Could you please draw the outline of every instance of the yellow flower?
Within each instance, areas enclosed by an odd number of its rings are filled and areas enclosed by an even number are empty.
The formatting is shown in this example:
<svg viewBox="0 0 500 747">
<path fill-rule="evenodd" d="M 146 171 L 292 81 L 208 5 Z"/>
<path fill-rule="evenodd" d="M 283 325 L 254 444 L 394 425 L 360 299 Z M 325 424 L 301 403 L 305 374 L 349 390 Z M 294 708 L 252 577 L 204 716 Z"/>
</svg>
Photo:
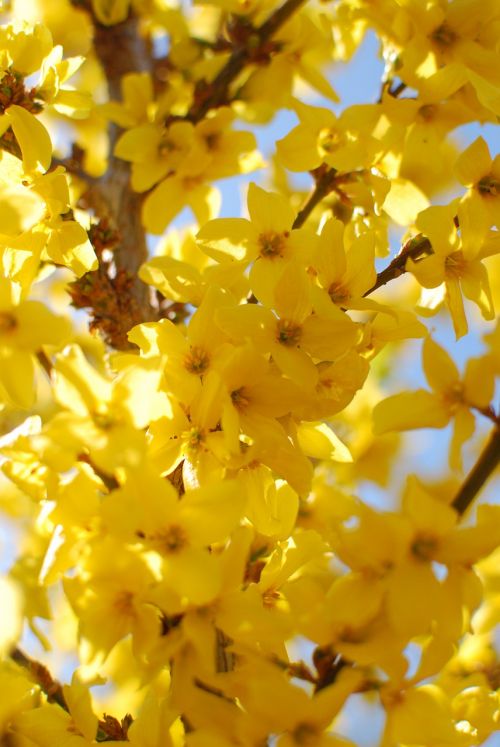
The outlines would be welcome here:
<svg viewBox="0 0 500 747">
<path fill-rule="evenodd" d="M 92 104 L 92 99 L 90 93 L 86 91 L 79 91 L 70 86 L 65 86 L 66 81 L 74 75 L 84 62 L 84 56 L 63 59 L 63 46 L 57 45 L 52 49 L 43 62 L 41 68 L 40 79 L 36 87 L 37 98 L 54 107 L 55 111 L 66 116 L 83 119 L 88 117 Z"/>
<path fill-rule="evenodd" d="M 219 425 L 221 419 L 225 394 L 221 379 L 216 371 L 209 371 L 204 377 L 197 393 L 188 408 L 184 408 L 172 397 L 169 401 L 169 413 L 156 418 L 149 428 L 149 450 L 151 459 L 161 474 L 168 474 L 183 461 L 184 482 L 192 481 L 196 485 L 217 478 L 223 479 L 224 471 L 223 465 L 230 455 Z"/>
<path fill-rule="evenodd" d="M 280 747 L 351 747 L 351 743 L 334 735 L 328 728 L 348 698 L 362 684 L 363 676 L 361 672 L 352 670 L 342 671 L 335 682 L 312 696 L 308 695 L 304 690 L 291 684 L 285 676 L 274 666 L 262 663 L 256 667 L 251 667 L 239 697 L 244 707 L 254 714 L 256 719 L 267 725 L 267 731 L 279 735 L 276 744 Z"/>
<path fill-rule="evenodd" d="M 0 705 L 0 733 L 3 738 L 10 729 L 11 722 L 15 719 L 17 715 L 36 706 L 39 697 L 33 686 L 33 682 L 28 678 L 20 668 L 15 668 L 8 664 L 4 659 L 0 668 L 0 689 L 3 695 Z"/>
<path fill-rule="evenodd" d="M 11 104 L 4 113 L 0 113 L 0 135 L 2 135 L 11 127 L 22 154 L 23 165 L 26 172 L 44 172 L 49 168 L 52 157 L 52 143 L 48 132 L 39 120 L 30 112 L 18 105 Z"/>
<path fill-rule="evenodd" d="M 34 381 L 35 365 L 35 353 L 42 350 L 43 345 L 62 346 L 70 336 L 71 325 L 68 319 L 54 315 L 42 302 L 23 300 L 20 286 L 0 276 L 0 393 L 2 397 L 16 406 L 26 408 L 33 404 L 35 397 Z"/>
<path fill-rule="evenodd" d="M 315 273 L 318 287 L 314 285 L 312 290 L 315 309 L 318 313 L 321 310 L 327 313 L 332 302 L 343 309 L 351 309 L 380 311 L 385 307 L 362 296 L 374 285 L 376 279 L 375 262 L 375 236 L 371 231 L 350 239 L 344 232 L 344 223 L 332 217 L 324 224 L 311 261 L 311 266 Z"/>
<path fill-rule="evenodd" d="M 217 558 L 210 551 L 210 545 L 224 543 L 243 515 L 244 498 L 235 481 L 226 480 L 194 490 L 187 490 L 180 501 L 177 492 L 171 484 L 143 466 L 140 470 L 128 471 L 124 487 L 114 491 L 103 501 L 102 514 L 105 527 L 111 535 L 129 544 L 138 545 L 145 550 L 155 552 L 161 559 L 161 580 L 165 586 L 195 604 L 205 604 L 212 600 L 219 592 L 221 581 Z"/>
<path fill-rule="evenodd" d="M 190 208 L 198 224 L 201 225 L 215 218 L 219 212 L 221 203 L 221 198 L 219 190 L 206 182 L 203 173 L 194 176 L 186 175 L 173 175 L 161 181 L 145 199 L 142 212 L 142 221 L 146 229 L 150 232 L 157 235 L 161 234 L 178 213 L 186 206 Z"/>
<path fill-rule="evenodd" d="M 122 76 L 121 83 L 122 102 L 110 101 L 98 107 L 98 111 L 113 122 L 123 128 L 133 128 L 144 124 L 152 120 L 156 108 L 151 75 L 146 72 L 132 72 Z"/>
<path fill-rule="evenodd" d="M 72 680 L 72 684 L 63 686 L 63 694 L 69 709 L 67 713 L 60 705 L 48 703 L 18 715 L 12 724 L 12 729 L 17 738 L 28 740 L 30 744 L 35 744 L 42 747 L 85 747 L 95 743 L 98 725 L 98 720 L 93 712 L 89 688 L 82 683 L 75 671 Z"/>
<path fill-rule="evenodd" d="M 277 159 L 288 169 L 294 171 L 306 171 L 316 169 L 324 163 L 342 173 L 371 166 L 375 153 L 375 142 L 368 132 L 363 132 L 364 119 L 362 112 L 353 107 L 349 109 L 338 119 L 330 109 L 309 106 L 294 100 L 294 108 L 301 122 L 283 138 L 277 142 Z"/>
<path fill-rule="evenodd" d="M 128 334 L 128 338 L 140 347 L 145 357 L 157 357 L 163 370 L 163 388 L 185 406 L 189 406 L 200 390 L 202 377 L 209 371 L 217 367 L 218 362 L 226 354 L 228 346 L 228 338 L 215 323 L 215 312 L 222 307 L 232 308 L 231 299 L 219 289 L 213 287 L 208 289 L 199 307 L 190 319 L 185 330 L 166 319 L 136 326 Z"/>
<path fill-rule="evenodd" d="M 204 225 L 197 235 L 201 248 L 210 256 L 222 263 L 232 260 L 240 263 L 242 270 L 252 262 L 249 279 L 252 290 L 259 300 L 266 305 L 272 305 L 274 288 L 287 264 L 294 258 L 305 263 L 316 237 L 305 229 L 292 230 L 295 214 L 288 201 L 282 196 L 266 192 L 252 182 L 248 190 L 248 208 L 250 219 L 236 218 L 219 219 Z"/>
<path fill-rule="evenodd" d="M 500 113 L 497 92 L 500 81 L 499 68 L 500 58 L 492 37 L 488 33 L 488 26 L 498 21 L 498 9 L 495 2 L 485 2 L 453 0 L 449 2 L 438 0 L 430 6 L 420 3 L 408 3 L 403 0 L 397 0 L 408 15 L 411 31 L 408 38 L 401 38 L 400 64 L 397 73 L 406 84 L 419 89 L 423 80 L 426 92 L 433 94 L 436 98 L 445 99 L 469 82 L 481 104 L 496 114 Z"/>
<path fill-rule="evenodd" d="M 309 278 L 299 264 L 291 261 L 284 266 L 275 288 L 273 305 L 276 313 L 267 308 L 249 304 L 229 310 L 221 309 L 216 318 L 220 327 L 236 341 L 253 340 L 260 352 L 270 354 L 278 367 L 285 375 L 302 388 L 310 391 L 317 385 L 318 373 L 314 361 L 335 360 L 356 344 L 357 328 L 350 318 L 331 303 L 327 310 L 321 309 L 321 313 L 313 314 Z"/>
<path fill-rule="evenodd" d="M 219 373 L 227 392 L 222 408 L 221 422 L 224 444 L 231 457 L 230 466 L 244 469 L 242 480 L 247 484 L 251 484 L 258 478 L 260 465 L 267 465 L 301 494 L 308 492 L 311 476 L 311 466 L 296 439 L 292 442 L 284 424 L 284 418 L 301 398 L 300 390 L 289 380 L 282 377 L 273 365 L 257 352 L 253 345 L 248 343 L 235 349 L 221 362 Z"/>
<path fill-rule="evenodd" d="M 183 121 L 175 121 L 168 128 L 164 129 L 155 124 L 149 123 L 143 124 L 128 130 L 120 137 L 115 147 L 115 155 L 120 158 L 132 162 L 132 188 L 138 192 L 145 192 L 170 173 L 175 173 L 179 176 L 196 176 L 203 171 L 206 162 L 201 148 L 195 148 L 194 133 L 194 127 L 191 123 Z"/>
<path fill-rule="evenodd" d="M 470 260 L 477 256 L 491 227 L 500 225 L 500 154 L 492 160 L 487 144 L 480 136 L 461 154 L 457 161 L 455 168 L 456 175 L 460 182 L 469 189 L 466 195 L 461 199 L 457 211 L 462 239 L 462 247 L 465 259 Z"/>
<path fill-rule="evenodd" d="M 82 643 L 82 658 L 89 660 L 106 658 L 114 646 L 125 636 L 132 635 L 132 642 L 135 655 L 139 657 L 151 647 L 160 633 L 159 613 L 148 601 L 148 592 L 156 583 L 153 573 L 145 561 L 136 553 L 124 547 L 122 542 L 108 536 L 88 547 L 91 551 L 80 564 L 78 576 L 63 579 L 64 591 L 78 619 L 80 636 Z"/>
<path fill-rule="evenodd" d="M 438 744 L 454 745 L 466 747 L 470 742 L 468 735 L 461 732 L 454 720 L 450 704 L 444 692 L 435 685 L 424 685 L 417 688 L 408 688 L 397 690 L 388 686 L 381 691 L 381 701 L 386 710 L 387 716 L 384 737 L 384 743 L 389 745 L 417 743 L 423 747 L 431 747 Z"/>
<path fill-rule="evenodd" d="M 430 240 L 433 254 L 418 261 L 408 260 L 407 269 L 414 274 L 419 283 L 426 289 L 436 289 L 426 293 L 421 302 L 421 306 L 431 311 L 437 308 L 443 300 L 449 308 L 457 340 L 466 334 L 468 329 L 462 294 L 477 304 L 484 318 L 490 320 L 494 318 L 494 310 L 487 271 L 481 260 L 490 253 L 490 246 L 485 242 L 483 249 L 475 252 L 474 256 L 468 256 L 460 239 L 454 220 L 456 205 L 453 203 L 447 206 L 433 206 L 420 213 L 417 218 L 416 225 Z M 460 215 L 460 205 L 458 211 Z"/>
<path fill-rule="evenodd" d="M 40 68 L 44 59 L 50 52 L 52 48 L 52 37 L 48 28 L 39 23 L 32 25 L 19 20 L 11 24 L 0 27 L 1 66 L 5 69 L 10 67 L 23 75 L 30 75 Z"/>
<path fill-rule="evenodd" d="M 158 389 L 161 372 L 145 362 L 131 367 L 125 367 L 113 381 L 104 377 L 88 363 L 82 352 L 75 344 L 67 348 L 62 355 L 58 356 L 54 365 L 54 396 L 66 411 L 57 414 L 48 424 L 49 436 L 64 445 L 65 450 L 76 457 L 84 447 L 88 450 L 91 460 L 104 471 L 112 474 L 117 467 L 126 464 L 137 464 L 146 449 L 146 439 L 143 430 L 154 417 L 160 417 L 168 408 Z"/>
<path fill-rule="evenodd" d="M 21 234 L 32 228 L 45 217 L 46 204 L 37 192 L 29 188 L 28 184 L 23 184 L 25 177 L 20 160 L 3 151 L 0 155 L 0 208 L 1 234 L 9 239 L 3 239 L 2 243 L 7 248 L 12 238 Z"/>
<path fill-rule="evenodd" d="M 170 230 L 161 247 L 159 254 L 140 267 L 139 276 L 144 282 L 157 288 L 165 298 L 199 307 L 206 293 L 211 287 L 216 286 L 231 292 L 238 302 L 247 298 L 250 292 L 247 278 L 243 273 L 244 268 L 236 262 L 217 263 L 204 252 L 196 242 L 190 230 L 181 237 L 174 230 Z"/>
<path fill-rule="evenodd" d="M 450 446 L 450 464 L 455 469 L 461 469 L 461 447 L 474 434 L 475 420 L 472 410 L 481 410 L 489 407 L 494 391 L 494 380 L 493 373 L 489 367 L 482 365 L 483 359 L 474 357 L 468 363 L 462 379 L 454 363 L 447 353 L 429 337 L 425 341 L 423 347 L 423 366 L 427 380 L 433 391 L 420 389 L 413 392 L 406 392 L 389 397 L 376 405 L 373 414 L 374 431 L 376 435 L 392 431 L 401 431 L 419 428 L 444 428 L 453 418 L 454 428 Z"/>
<path fill-rule="evenodd" d="M 115 147 L 115 155 L 132 163 L 132 186 L 135 191 L 143 192 L 160 183 L 144 202 L 143 219 L 146 228 L 155 233 L 161 233 L 171 220 L 186 204 L 190 205 L 201 224 L 211 219 L 216 212 L 214 203 L 211 210 L 204 212 L 199 203 L 203 201 L 215 201 L 211 189 L 206 182 L 253 170 L 262 164 L 255 150 L 256 142 L 253 134 L 243 131 L 231 131 L 230 124 L 235 117 L 230 109 L 222 109 L 195 125 L 185 120 L 176 120 L 167 126 L 157 123 L 147 123 L 131 128 L 120 137 Z M 188 192 L 195 192 L 191 199 Z"/>
</svg>

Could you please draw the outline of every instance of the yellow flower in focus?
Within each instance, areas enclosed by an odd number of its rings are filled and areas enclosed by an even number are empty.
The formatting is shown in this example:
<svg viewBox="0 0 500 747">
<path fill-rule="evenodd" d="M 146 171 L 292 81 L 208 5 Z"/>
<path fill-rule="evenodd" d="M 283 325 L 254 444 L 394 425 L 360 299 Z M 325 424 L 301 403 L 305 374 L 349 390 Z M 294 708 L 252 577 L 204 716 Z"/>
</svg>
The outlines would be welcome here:
<svg viewBox="0 0 500 747">
<path fill-rule="evenodd" d="M 354 346 L 357 339 L 357 327 L 349 317 L 331 303 L 327 313 L 313 314 L 309 278 L 299 265 L 291 262 L 285 266 L 276 285 L 274 306 L 276 313 L 267 308 L 254 305 L 239 306 L 227 311 L 223 309 L 217 314 L 216 320 L 220 327 L 237 342 L 252 340 L 259 350 L 271 356 L 281 372 L 304 390 L 311 391 L 316 385 L 319 376 L 314 361 L 334 360 Z"/>
<path fill-rule="evenodd" d="M 288 263 L 294 259 L 305 264 L 315 241 L 315 236 L 306 229 L 292 229 L 295 214 L 288 201 L 282 196 L 266 192 L 252 182 L 248 190 L 248 208 L 250 220 L 239 218 L 224 218 L 209 222 L 198 232 L 197 239 L 202 249 L 210 256 L 222 263 L 233 261 L 238 262 L 242 270 L 252 263 L 249 280 L 253 292 L 262 303 L 272 306 L 274 288 Z"/>
<path fill-rule="evenodd" d="M 278 160 L 290 171 L 310 171 L 324 164 L 340 172 L 344 172 L 370 167 L 375 154 L 375 142 L 368 132 L 363 132 L 364 119 L 361 112 L 358 113 L 355 107 L 346 110 L 338 120 L 336 116 L 330 109 L 308 106 L 299 101 L 294 101 L 293 106 L 301 122 L 276 144 Z"/>
<path fill-rule="evenodd" d="M 332 302 L 343 309 L 370 310 L 378 311 L 384 309 L 379 304 L 363 297 L 376 281 L 375 260 L 375 235 L 371 232 L 367 232 L 351 239 L 345 234 L 344 223 L 332 217 L 324 224 L 311 261 L 311 266 L 314 271 L 317 282 L 312 288 L 315 310 L 327 312 Z"/>
<path fill-rule="evenodd" d="M 492 159 L 487 144 L 480 136 L 460 155 L 455 166 L 455 172 L 458 179 L 463 185 L 469 188 L 468 192 L 460 201 L 457 212 L 459 221 L 464 257 L 468 260 L 475 258 L 479 253 L 490 228 L 494 226 L 500 227 L 500 154 Z"/>
<path fill-rule="evenodd" d="M 436 0 L 430 5 L 423 3 L 398 0 L 398 5 L 402 6 L 408 15 L 409 24 L 401 24 L 402 28 L 412 29 L 407 32 L 409 38 L 401 39 L 400 63 L 397 73 L 406 84 L 419 90 L 422 82 L 426 92 L 440 99 L 446 99 L 465 85 L 470 84 L 481 104 L 498 116 L 500 109 L 497 92 L 500 81 L 500 59 L 494 35 L 489 34 L 489 27 L 498 24 L 498 6 L 494 0 L 479 2 L 475 0 Z"/>
<path fill-rule="evenodd" d="M 416 225 L 430 240 L 432 248 L 432 255 L 414 262 L 410 257 L 407 263 L 407 268 L 427 291 L 420 302 L 422 307 L 432 312 L 444 301 L 449 309 L 457 340 L 469 331 L 462 294 L 476 303 L 485 319 L 490 320 L 494 318 L 494 309 L 487 271 L 481 260 L 489 255 L 491 251 L 489 244 L 485 243 L 482 250 L 476 251 L 473 257 L 468 257 L 454 221 L 455 203 L 447 206 L 433 206 L 420 213 L 417 218 Z M 460 205 L 458 211 L 460 215 Z"/>
<path fill-rule="evenodd" d="M 418 428 L 444 428 L 452 419 L 454 423 L 453 433 L 450 445 L 450 464 L 453 469 L 461 469 L 461 450 L 464 443 L 473 436 L 475 428 L 474 410 L 480 411 L 489 407 L 494 391 L 494 377 L 491 368 L 483 365 L 484 358 L 474 358 L 469 360 L 462 379 L 454 363 L 444 349 L 428 337 L 424 343 L 422 353 L 423 367 L 427 380 L 433 391 L 421 390 L 394 395 L 377 404 L 373 412 L 373 427 L 376 435 L 388 432 L 410 430 Z"/>
<path fill-rule="evenodd" d="M 138 192 L 145 192 L 170 173 L 176 173 L 181 176 L 195 176 L 201 173 L 205 165 L 201 148 L 196 149 L 194 138 L 194 127 L 190 122 L 180 121 L 174 121 L 166 130 L 155 124 L 147 123 L 127 130 L 119 139 L 115 147 L 115 155 L 132 163 L 132 178 L 131 183 L 134 190 Z"/>
</svg>

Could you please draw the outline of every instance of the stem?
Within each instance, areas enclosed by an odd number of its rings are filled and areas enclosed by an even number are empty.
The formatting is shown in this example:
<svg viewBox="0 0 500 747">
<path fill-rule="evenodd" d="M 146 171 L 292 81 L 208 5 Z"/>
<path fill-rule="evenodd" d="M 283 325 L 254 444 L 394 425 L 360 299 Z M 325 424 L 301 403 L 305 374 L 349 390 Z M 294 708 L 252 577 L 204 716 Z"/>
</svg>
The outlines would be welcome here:
<svg viewBox="0 0 500 747">
<path fill-rule="evenodd" d="M 303 225 L 313 210 L 330 192 L 335 181 L 337 172 L 334 168 L 324 171 L 317 180 L 314 188 L 303 206 L 298 213 L 292 226 L 292 229 L 298 229 Z"/>
<path fill-rule="evenodd" d="M 48 702 L 57 704 L 69 713 L 69 708 L 64 696 L 62 686 L 58 681 L 54 679 L 45 665 L 29 657 L 20 648 L 16 647 L 10 651 L 10 658 L 20 666 L 27 670 L 33 679 L 47 696 Z"/>
<path fill-rule="evenodd" d="M 405 82 L 400 82 L 393 90 L 389 89 L 389 93 L 392 97 L 396 97 L 396 98 L 405 90 L 407 86 Z"/>
<path fill-rule="evenodd" d="M 138 270 L 148 257 L 145 232 L 141 222 L 142 195 L 132 191 L 130 184 L 130 165 L 125 161 L 114 157 L 113 150 L 120 131 L 113 125 L 109 127 L 110 153 L 107 172 L 98 180 L 87 181 L 89 187 L 82 200 L 102 219 L 107 219 L 111 227 L 117 231 L 120 239 L 113 256 L 117 271 L 125 271 L 132 279 L 130 295 L 140 309 L 142 318 L 135 322 L 151 320 L 155 316 L 149 301 L 149 287 L 138 278 Z M 139 34 L 137 17 L 132 13 L 124 22 L 107 27 L 100 24 L 94 19 L 94 47 L 107 81 L 110 98 L 121 99 L 121 82 L 124 75 L 130 72 L 148 70 L 152 64 L 147 43 Z"/>
<path fill-rule="evenodd" d="M 235 48 L 227 63 L 208 86 L 209 93 L 204 99 L 194 104 L 186 118 L 193 122 L 198 122 L 206 115 L 209 110 L 225 103 L 227 98 L 228 88 L 241 72 L 249 60 L 255 55 L 255 51 L 269 40 L 306 0 L 288 0 L 279 8 L 251 35 L 252 44 Z"/>
<path fill-rule="evenodd" d="M 215 662 L 216 672 L 229 672 L 233 670 L 235 662 L 233 653 L 226 650 L 232 641 L 223 631 L 216 627 L 216 641 Z"/>
<path fill-rule="evenodd" d="M 460 488 L 451 505 L 458 513 L 461 516 L 465 513 L 473 500 L 493 473 L 500 462 L 500 427 L 494 429 L 486 446 Z"/>
<path fill-rule="evenodd" d="M 53 368 L 53 365 L 50 359 L 44 351 L 41 349 L 36 352 L 36 357 L 47 375 L 50 382 Z"/>
<path fill-rule="evenodd" d="M 392 280 L 402 275 L 406 272 L 406 263 L 409 258 L 416 260 L 433 253 L 431 244 L 428 238 L 420 234 L 411 239 L 404 245 L 399 253 L 384 270 L 377 274 L 377 278 L 375 284 L 362 295 L 365 297 L 369 295 Z"/>
</svg>

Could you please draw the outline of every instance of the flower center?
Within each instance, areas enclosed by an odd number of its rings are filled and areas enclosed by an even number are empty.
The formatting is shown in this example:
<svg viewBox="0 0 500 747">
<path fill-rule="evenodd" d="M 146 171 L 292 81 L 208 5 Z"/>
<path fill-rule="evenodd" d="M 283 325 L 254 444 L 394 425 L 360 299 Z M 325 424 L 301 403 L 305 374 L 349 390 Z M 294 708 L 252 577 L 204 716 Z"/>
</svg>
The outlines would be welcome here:
<svg viewBox="0 0 500 747">
<path fill-rule="evenodd" d="M 133 592 L 126 590 L 121 590 L 115 597 L 113 606 L 119 615 L 127 617 L 135 617 L 134 600 L 134 596 Z"/>
<path fill-rule="evenodd" d="M 422 120 L 428 122 L 434 119 L 436 115 L 437 111 L 436 105 L 432 104 L 427 104 L 422 106 L 418 109 L 417 116 Z"/>
<path fill-rule="evenodd" d="M 291 734 L 294 743 L 303 747 L 307 747 L 311 745 L 317 744 L 318 738 L 318 729 L 316 725 L 306 722 L 299 722 Z"/>
<path fill-rule="evenodd" d="M 204 432 L 200 429 L 196 427 L 193 427 L 183 435 L 186 443 L 187 449 L 195 452 L 199 450 L 205 438 Z"/>
<path fill-rule="evenodd" d="M 106 431 L 118 424 L 119 420 L 116 416 L 106 405 L 102 404 L 97 407 L 91 414 L 92 419 L 95 425 L 102 430 Z"/>
<path fill-rule="evenodd" d="M 184 528 L 178 525 L 174 524 L 153 535 L 149 538 L 155 546 L 158 551 L 167 554 L 176 554 L 188 545 L 188 536 Z"/>
<path fill-rule="evenodd" d="M 0 333 L 8 334 L 16 329 L 18 323 L 16 317 L 12 314 L 8 312 L 0 312 Z"/>
<path fill-rule="evenodd" d="M 204 373 L 208 369 L 210 361 L 209 355 L 207 353 L 201 346 L 192 346 L 189 353 L 186 356 L 184 360 L 184 366 L 189 373 L 200 375 Z"/>
<path fill-rule="evenodd" d="M 351 296 L 348 290 L 341 282 L 333 282 L 328 289 L 328 293 L 331 299 L 335 303 L 340 303 L 347 300 Z"/>
<path fill-rule="evenodd" d="M 457 251 L 452 253 L 446 257 L 445 262 L 445 274 L 456 278 L 460 278 L 463 274 L 466 268 L 466 262 L 461 251 Z"/>
<path fill-rule="evenodd" d="M 342 134 L 338 130 L 330 128 L 325 128 L 320 131 L 318 138 L 318 147 L 320 151 L 327 154 L 333 152 L 341 144 L 343 139 Z"/>
<path fill-rule="evenodd" d="M 454 412 L 463 404 L 464 400 L 464 390 L 463 383 L 458 381 L 449 388 L 443 396 L 443 399 L 447 407 L 453 412 Z"/>
<path fill-rule="evenodd" d="M 260 234 L 258 238 L 258 243 L 260 250 L 260 257 L 267 258 L 283 257 L 286 249 L 286 239 L 289 235 L 289 232 L 280 233 L 272 232 L 265 232 L 267 233 Z"/>
<path fill-rule="evenodd" d="M 453 45 L 457 39 L 457 35 L 450 27 L 446 22 L 444 22 L 432 32 L 430 36 L 431 40 L 435 42 L 438 46 L 444 48 L 449 47 Z"/>
<path fill-rule="evenodd" d="M 240 387 L 239 389 L 234 390 L 230 393 L 232 403 L 237 410 L 241 411 L 245 410 L 248 406 L 250 401 L 248 396 L 245 391 L 245 387 Z"/>
<path fill-rule="evenodd" d="M 491 175 L 489 175 L 482 178 L 477 184 L 477 188 L 479 192 L 483 196 L 489 196 L 496 197 L 500 196 L 500 180 L 496 178 Z"/>
<path fill-rule="evenodd" d="M 300 325 L 290 320 L 279 320 L 277 324 L 277 331 L 276 338 L 279 343 L 290 347 L 298 345 L 301 337 L 302 330 Z"/>
<path fill-rule="evenodd" d="M 431 561 L 433 558 L 438 545 L 438 539 L 433 535 L 426 532 L 418 532 L 414 538 L 410 548 L 410 551 L 414 558 L 421 561 Z"/>
</svg>

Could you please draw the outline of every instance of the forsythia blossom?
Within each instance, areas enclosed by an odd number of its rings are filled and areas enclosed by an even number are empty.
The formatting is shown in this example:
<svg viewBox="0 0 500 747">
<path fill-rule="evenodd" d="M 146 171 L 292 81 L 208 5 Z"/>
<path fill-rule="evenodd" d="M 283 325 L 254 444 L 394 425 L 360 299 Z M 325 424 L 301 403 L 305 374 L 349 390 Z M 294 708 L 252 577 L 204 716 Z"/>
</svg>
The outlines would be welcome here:
<svg viewBox="0 0 500 747">
<path fill-rule="evenodd" d="M 192 4 L 175 0 L 14 0 L 1 4 L 0 39 L 0 744 L 10 747 L 86 747 L 104 742 L 144 747 L 349 747 L 367 739 L 384 747 L 476 747 L 499 731 L 500 509 L 493 490 L 473 504 L 500 461 L 500 416 L 495 400 L 500 372 L 500 325 L 491 326 L 500 294 L 500 158 L 489 128 L 460 145 L 449 137 L 461 125 L 497 124 L 500 113 L 499 0 L 197 0 Z M 354 55 L 366 33 L 376 37 L 385 68 L 373 102 L 345 106 L 336 93 L 338 67 Z M 448 428 L 449 465 L 427 443 L 428 430 Z M 412 442 L 399 434 L 421 429 Z M 45 651 L 36 661 L 34 637 Z M 447 353 L 452 332 L 460 344 Z"/>
</svg>

